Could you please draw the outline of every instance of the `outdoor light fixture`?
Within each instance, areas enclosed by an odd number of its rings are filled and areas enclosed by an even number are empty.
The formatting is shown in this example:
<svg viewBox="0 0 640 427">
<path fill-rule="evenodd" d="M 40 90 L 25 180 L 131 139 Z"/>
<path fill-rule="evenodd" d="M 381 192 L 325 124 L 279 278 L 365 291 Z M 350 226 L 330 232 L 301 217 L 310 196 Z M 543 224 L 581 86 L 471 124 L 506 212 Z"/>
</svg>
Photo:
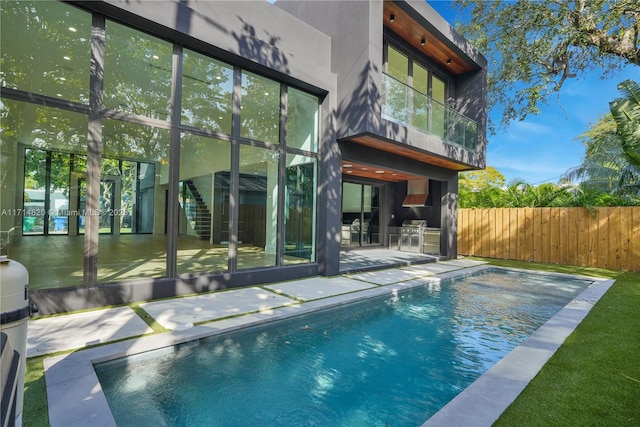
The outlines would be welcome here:
<svg viewBox="0 0 640 427">
<path fill-rule="evenodd" d="M 396 15 L 392 14 L 390 16 L 390 22 L 395 22 L 395 16 Z"/>
<path fill-rule="evenodd" d="M 422 38 L 421 41 L 421 46 L 425 46 L 426 42 L 425 38 Z"/>
<path fill-rule="evenodd" d="M 451 59 L 447 59 L 446 64 L 449 65 L 451 64 Z"/>
</svg>

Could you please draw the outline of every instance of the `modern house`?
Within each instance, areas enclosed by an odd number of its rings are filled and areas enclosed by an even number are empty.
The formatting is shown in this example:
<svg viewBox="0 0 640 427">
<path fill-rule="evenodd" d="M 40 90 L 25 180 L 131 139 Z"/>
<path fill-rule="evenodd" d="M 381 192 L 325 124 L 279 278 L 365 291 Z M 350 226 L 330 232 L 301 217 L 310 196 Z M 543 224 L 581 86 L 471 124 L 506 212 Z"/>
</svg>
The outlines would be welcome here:
<svg viewBox="0 0 640 427">
<path fill-rule="evenodd" d="M 340 250 L 371 246 L 428 253 L 445 258 L 456 257 L 457 173 L 486 166 L 486 60 L 424 1 L 208 1 L 3 1 L 1 13 L 1 164 L 0 225 L 4 251 L 29 269 L 31 296 L 43 314 L 313 276 L 339 274 Z M 418 219 L 420 224 L 408 236 L 402 225 Z"/>
</svg>

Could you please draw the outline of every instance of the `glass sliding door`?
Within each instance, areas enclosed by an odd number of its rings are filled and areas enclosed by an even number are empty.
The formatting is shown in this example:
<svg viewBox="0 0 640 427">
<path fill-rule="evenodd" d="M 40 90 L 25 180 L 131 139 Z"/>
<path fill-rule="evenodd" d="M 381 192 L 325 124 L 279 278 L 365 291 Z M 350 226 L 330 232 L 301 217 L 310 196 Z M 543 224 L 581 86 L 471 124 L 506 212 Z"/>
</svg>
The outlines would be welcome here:
<svg viewBox="0 0 640 427">
<path fill-rule="evenodd" d="M 381 199 L 381 191 L 380 187 L 368 185 L 345 182 L 343 186 L 342 233 L 342 246 L 371 246 L 380 245 L 380 230 L 379 211 Z"/>
<path fill-rule="evenodd" d="M 316 177 L 316 169 L 315 158 L 299 155 L 287 154 L 286 159 L 287 163 L 286 174 L 284 225 L 284 264 L 292 264 L 315 261 L 315 243 Z"/>
<path fill-rule="evenodd" d="M 363 222 L 361 241 L 363 245 L 381 245 L 379 230 L 380 226 L 379 220 L 380 194 L 381 191 L 379 187 L 364 185 L 363 188 L 363 204 L 362 208 Z"/>
<path fill-rule="evenodd" d="M 264 148 L 242 145 L 240 149 L 239 182 L 237 253 L 237 269 L 244 269 L 276 265 L 277 225 L 278 168 L 279 156 L 278 151 Z"/>
</svg>

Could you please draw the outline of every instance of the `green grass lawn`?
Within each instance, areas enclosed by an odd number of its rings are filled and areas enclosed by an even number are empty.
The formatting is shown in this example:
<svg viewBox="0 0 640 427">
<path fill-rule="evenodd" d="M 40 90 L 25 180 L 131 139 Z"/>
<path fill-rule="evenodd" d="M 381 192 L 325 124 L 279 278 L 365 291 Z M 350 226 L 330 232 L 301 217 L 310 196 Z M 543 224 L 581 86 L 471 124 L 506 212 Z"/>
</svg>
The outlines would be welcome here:
<svg viewBox="0 0 640 427">
<path fill-rule="evenodd" d="M 640 426 L 640 273 L 624 273 L 594 269 L 585 269 L 528 263 L 493 261 L 490 263 L 514 267 L 573 273 L 613 278 L 617 281 L 594 307 L 588 315 L 516 400 L 505 412 L 494 425 L 501 426 Z"/>
<path fill-rule="evenodd" d="M 611 278 L 617 281 L 602 298 L 518 398 L 505 412 L 494 425 L 501 426 L 629 426 L 640 425 L 640 273 L 628 273 L 600 269 L 498 260 L 485 260 L 494 265 Z M 24 427 L 49 427 L 43 365 L 43 356 L 27 360 L 23 422 Z M 154 324 L 153 319 L 145 319 L 150 324 Z"/>
</svg>

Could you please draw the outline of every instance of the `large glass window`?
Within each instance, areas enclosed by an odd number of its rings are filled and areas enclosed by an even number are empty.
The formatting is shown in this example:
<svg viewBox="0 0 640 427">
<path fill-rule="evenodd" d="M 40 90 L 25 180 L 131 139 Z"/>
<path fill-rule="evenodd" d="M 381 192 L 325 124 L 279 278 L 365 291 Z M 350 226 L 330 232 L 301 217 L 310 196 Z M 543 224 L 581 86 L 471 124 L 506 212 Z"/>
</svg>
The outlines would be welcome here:
<svg viewBox="0 0 640 427">
<path fill-rule="evenodd" d="M 30 273 L 30 288 L 35 289 L 80 285 L 83 279 L 83 238 L 72 225 L 80 210 L 75 203 L 79 187 L 69 180 L 71 164 L 86 151 L 87 117 L 77 113 L 5 99 L 1 99 L 1 115 L 2 139 L 0 143 L 1 154 L 0 229 L 0 236 L 3 252 L 26 266 Z M 53 234 L 65 234 L 65 236 L 53 236 Z"/>
<path fill-rule="evenodd" d="M 103 156 L 100 177 L 100 234 L 98 246 L 98 282 L 120 281 L 137 278 L 154 278 L 166 276 L 166 238 L 165 229 L 166 195 L 168 188 L 168 171 L 169 131 L 137 124 L 114 120 L 104 119 L 103 124 Z M 122 233 L 122 226 L 128 226 L 134 219 L 136 229 L 144 230 L 145 234 Z M 131 162 L 135 162 L 136 176 L 135 181 L 129 181 L 123 166 L 132 167 Z"/>
<path fill-rule="evenodd" d="M 241 123 L 240 136 L 271 143 L 279 143 L 280 96 L 280 84 L 272 80 L 247 72 L 243 71 L 242 76 Z"/>
<path fill-rule="evenodd" d="M 91 18 L 90 14 L 57 2 L 29 1 L 3 1 L 0 8 L 2 35 L 0 39 L 0 80 L 2 86 L 71 101 L 88 104 L 89 96 L 89 81 Z"/>
<path fill-rule="evenodd" d="M 293 88 L 289 88 L 288 95 L 287 122 L 287 146 L 290 147 L 312 152 L 317 152 L 318 136 L 318 107 L 319 103 L 317 97 Z"/>
<path fill-rule="evenodd" d="M 287 154 L 285 199 L 284 250 L 284 264 L 291 264 L 315 261 L 315 232 L 316 226 L 315 222 L 316 200 L 316 162 L 314 158 L 299 155 Z"/>
<path fill-rule="evenodd" d="M 179 198 L 179 216 L 178 264 L 178 274 L 219 272 L 228 270 L 228 256 L 230 213 L 230 193 L 231 189 L 230 170 L 230 142 L 184 133 L 181 138 Z"/>
<path fill-rule="evenodd" d="M 228 65 L 192 51 L 185 50 L 183 62 L 182 123 L 210 130 L 231 133 L 232 119 L 233 68 Z"/>
<path fill-rule="evenodd" d="M 166 42 L 133 29 L 108 20 L 106 26 L 106 45 L 105 50 L 104 103 L 106 108 L 132 113 L 163 120 L 169 120 L 170 114 L 172 55 L 172 45 Z"/>
<path fill-rule="evenodd" d="M 238 218 L 238 239 L 237 262 L 238 269 L 243 269 L 276 265 L 278 202 L 278 164 L 279 156 L 278 151 L 246 145 L 240 145 L 240 152 Z"/>
<path fill-rule="evenodd" d="M 4 1 L 1 10 L 0 82 L 4 90 L 0 99 L 1 134 L 0 147 L 0 250 L 29 268 L 31 289 L 38 289 L 167 277 L 167 273 L 183 275 L 216 273 L 316 261 L 316 209 L 319 102 L 318 97 L 185 48 L 176 50 L 174 44 L 64 2 Z M 101 41 L 101 28 L 92 29 L 92 22 L 104 22 L 104 59 L 99 48 L 93 54 L 104 61 L 104 73 L 90 77 L 91 40 Z M 89 94 L 103 98 L 105 110 L 89 117 Z M 178 144 L 180 164 L 170 163 L 170 143 Z M 172 102 L 172 78 L 181 88 L 181 103 Z M 182 74 L 174 75 L 173 58 L 181 52 Z M 67 101 L 52 108 L 48 96 Z M 168 223 L 167 216 L 175 207 L 176 221 Z M 177 201 L 167 199 L 178 188 Z M 100 142 L 99 152 L 87 149 Z M 177 253 L 166 253 L 176 243 Z M 284 112 L 280 102 L 288 99 Z M 178 112 L 179 122 L 171 122 Z M 175 258 L 176 265 L 166 265 Z"/>
</svg>

